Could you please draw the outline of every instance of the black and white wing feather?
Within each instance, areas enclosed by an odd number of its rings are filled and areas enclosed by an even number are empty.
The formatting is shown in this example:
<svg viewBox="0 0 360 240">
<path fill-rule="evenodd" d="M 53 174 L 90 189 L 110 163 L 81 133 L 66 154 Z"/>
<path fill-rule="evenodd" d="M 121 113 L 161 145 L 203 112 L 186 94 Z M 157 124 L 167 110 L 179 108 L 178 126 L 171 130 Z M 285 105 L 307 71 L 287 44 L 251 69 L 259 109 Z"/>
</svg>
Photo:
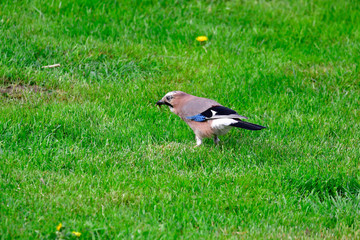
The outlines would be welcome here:
<svg viewBox="0 0 360 240">
<path fill-rule="evenodd" d="M 195 121 L 202 122 L 207 120 L 216 119 L 226 118 L 235 119 L 247 119 L 247 117 L 239 115 L 237 112 L 229 108 L 222 106 L 214 106 L 201 113 L 196 115 L 187 117 L 187 119 L 193 120 Z"/>
<path fill-rule="evenodd" d="M 237 112 L 229 108 L 222 106 L 214 106 L 199 114 L 193 116 L 185 117 L 188 119 L 199 122 L 203 122 L 209 120 L 214 120 L 213 123 L 213 128 L 222 129 L 228 126 L 242 128 L 250 130 L 260 130 L 267 127 L 243 121 L 240 119 L 247 119 L 247 117 L 239 115 Z"/>
</svg>

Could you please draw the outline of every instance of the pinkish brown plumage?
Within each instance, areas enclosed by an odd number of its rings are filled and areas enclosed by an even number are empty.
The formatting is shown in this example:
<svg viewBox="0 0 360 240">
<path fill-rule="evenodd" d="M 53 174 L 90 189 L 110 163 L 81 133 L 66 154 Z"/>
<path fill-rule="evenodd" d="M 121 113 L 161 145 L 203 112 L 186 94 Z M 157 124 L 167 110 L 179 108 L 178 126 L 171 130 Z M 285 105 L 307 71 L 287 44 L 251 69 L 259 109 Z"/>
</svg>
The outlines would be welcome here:
<svg viewBox="0 0 360 240">
<path fill-rule="evenodd" d="M 232 127 L 238 127 L 250 130 L 259 130 L 266 127 L 242 121 L 241 119 L 247 119 L 247 118 L 236 113 L 235 111 L 225 107 L 213 100 L 194 96 L 181 91 L 173 91 L 166 94 L 161 100 L 156 103 L 158 105 L 168 105 L 171 111 L 177 115 L 188 124 L 195 134 L 196 138 L 197 146 L 202 145 L 202 138 L 209 138 L 213 137 L 216 145 L 219 141 L 218 136 L 226 134 Z"/>
</svg>

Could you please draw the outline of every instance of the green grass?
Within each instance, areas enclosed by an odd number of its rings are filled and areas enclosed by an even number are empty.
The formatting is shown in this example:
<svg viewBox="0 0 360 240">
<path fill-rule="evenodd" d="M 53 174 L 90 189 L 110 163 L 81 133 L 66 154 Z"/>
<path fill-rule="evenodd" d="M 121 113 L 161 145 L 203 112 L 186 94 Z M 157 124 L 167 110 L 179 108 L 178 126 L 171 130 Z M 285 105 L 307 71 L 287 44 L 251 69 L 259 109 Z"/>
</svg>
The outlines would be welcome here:
<svg viewBox="0 0 360 240">
<path fill-rule="evenodd" d="M 360 164 L 360 78 L 359 63 L 360 41 L 360 4 L 356 1 L 339 0 L 265 1 L 146 1 L 38 0 L 6 1 L 0 2 L 0 185 L 0 235 L 2 239 L 34 239 L 75 238 L 69 231 L 82 232 L 81 238 L 114 239 L 200 239 L 255 239 L 360 238 Z M 249 117 L 251 122 L 267 126 L 265 130 L 257 132 L 236 129 L 221 138 L 221 145 L 217 147 L 209 139 L 201 148 L 193 148 L 196 139 L 189 127 L 166 108 L 158 109 L 154 103 L 171 90 L 181 90 L 194 95 L 211 98 Z M 199 44 L 195 39 L 199 34 L 210 37 L 206 45 Z M 24 89 L 16 93 L 8 91 L 8 87 L 21 85 Z M 61 63 L 60 68 L 44 69 L 40 66 Z M 60 223 L 66 227 L 56 234 L 56 226 Z M 36 87 L 42 89 L 36 93 L 30 91 Z"/>
</svg>

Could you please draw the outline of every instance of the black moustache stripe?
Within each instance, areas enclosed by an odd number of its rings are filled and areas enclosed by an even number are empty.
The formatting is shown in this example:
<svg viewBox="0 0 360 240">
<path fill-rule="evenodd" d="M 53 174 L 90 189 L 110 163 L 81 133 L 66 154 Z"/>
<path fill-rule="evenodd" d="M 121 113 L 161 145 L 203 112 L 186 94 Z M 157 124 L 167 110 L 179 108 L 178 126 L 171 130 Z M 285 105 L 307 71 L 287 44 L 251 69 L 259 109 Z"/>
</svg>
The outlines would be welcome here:
<svg viewBox="0 0 360 240">
<path fill-rule="evenodd" d="M 173 107 L 170 103 L 164 102 L 164 104 L 169 106 L 173 108 Z"/>
</svg>

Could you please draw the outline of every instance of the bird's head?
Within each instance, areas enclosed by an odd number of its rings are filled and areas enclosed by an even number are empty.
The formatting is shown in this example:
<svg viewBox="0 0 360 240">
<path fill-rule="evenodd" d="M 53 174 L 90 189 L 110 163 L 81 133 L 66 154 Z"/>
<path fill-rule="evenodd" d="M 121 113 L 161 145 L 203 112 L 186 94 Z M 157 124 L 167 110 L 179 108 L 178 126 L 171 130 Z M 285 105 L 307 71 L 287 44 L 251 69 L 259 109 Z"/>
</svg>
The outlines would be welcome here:
<svg viewBox="0 0 360 240">
<path fill-rule="evenodd" d="M 181 98 L 187 95 L 185 92 L 179 91 L 172 91 L 168 93 L 163 97 L 163 98 L 156 103 L 156 105 L 160 106 L 162 105 L 166 105 L 170 107 L 170 109 L 173 109 L 177 104 L 180 99 L 181 101 Z"/>
</svg>

